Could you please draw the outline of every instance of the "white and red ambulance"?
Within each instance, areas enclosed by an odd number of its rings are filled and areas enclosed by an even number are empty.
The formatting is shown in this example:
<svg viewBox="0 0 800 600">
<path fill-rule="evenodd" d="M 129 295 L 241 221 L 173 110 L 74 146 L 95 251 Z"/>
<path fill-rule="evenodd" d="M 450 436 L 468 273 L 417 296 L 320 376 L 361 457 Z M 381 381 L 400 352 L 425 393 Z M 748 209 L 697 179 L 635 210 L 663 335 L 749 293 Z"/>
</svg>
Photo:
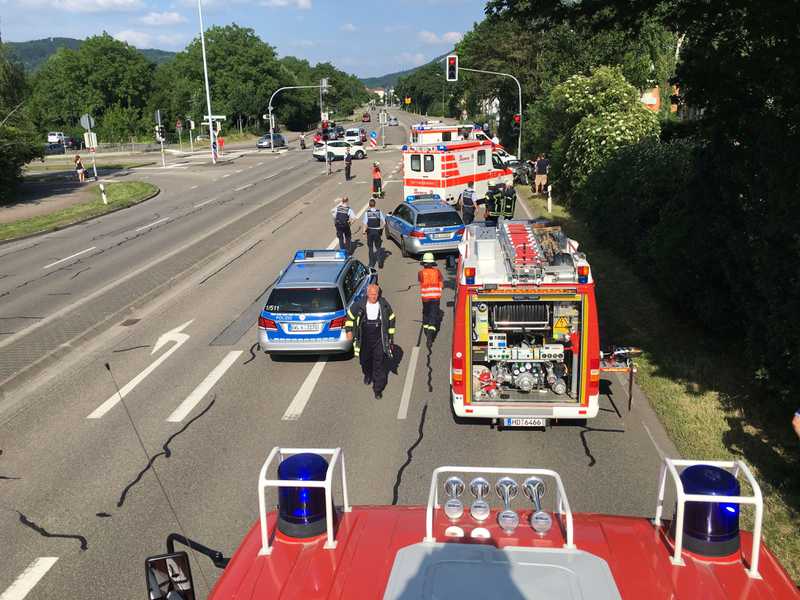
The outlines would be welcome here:
<svg viewBox="0 0 800 600">
<path fill-rule="evenodd" d="M 485 198 L 489 185 L 504 184 L 510 186 L 513 182 L 513 171 L 507 168 L 494 150 L 491 140 L 483 141 L 474 139 L 434 143 L 422 143 L 403 146 L 404 197 L 430 193 L 437 194 L 449 204 L 456 205 L 461 192 L 472 182 L 478 199 Z"/>
</svg>

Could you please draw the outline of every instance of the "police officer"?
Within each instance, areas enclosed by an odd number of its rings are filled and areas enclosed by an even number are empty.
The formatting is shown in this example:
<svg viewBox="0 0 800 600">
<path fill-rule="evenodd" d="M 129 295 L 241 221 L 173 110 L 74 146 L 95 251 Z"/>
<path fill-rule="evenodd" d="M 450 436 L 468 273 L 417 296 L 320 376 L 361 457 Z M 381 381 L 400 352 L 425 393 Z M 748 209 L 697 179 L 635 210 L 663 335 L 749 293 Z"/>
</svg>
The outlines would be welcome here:
<svg viewBox="0 0 800 600">
<path fill-rule="evenodd" d="M 352 156 L 350 152 L 350 148 L 348 147 L 344 158 L 345 166 L 345 180 L 348 181 L 350 180 L 351 176 Z"/>
<path fill-rule="evenodd" d="M 365 384 L 372 384 L 375 398 L 380 399 L 387 383 L 389 366 L 387 359 L 392 357 L 395 329 L 395 316 L 391 306 L 380 294 L 380 287 L 376 284 L 370 284 L 367 289 L 366 297 L 355 302 L 348 311 L 345 326 L 347 339 L 352 341 L 355 356 L 359 357 Z"/>
<path fill-rule="evenodd" d="M 422 303 L 422 326 L 426 336 L 429 348 L 438 331 L 439 325 L 439 310 L 443 284 L 443 277 L 441 272 L 437 267 L 432 253 L 427 252 L 423 254 L 421 263 L 423 268 L 418 272 L 418 279 L 420 287 L 420 295 Z"/>
<path fill-rule="evenodd" d="M 475 211 L 477 204 L 477 200 L 473 182 L 469 182 L 467 188 L 463 190 L 460 196 L 460 202 L 462 206 L 462 218 L 465 225 L 469 225 L 474 221 Z"/>
<path fill-rule="evenodd" d="M 351 223 L 356 220 L 356 216 L 349 204 L 349 200 L 347 196 L 343 196 L 336 207 L 331 211 L 334 222 L 336 233 L 339 243 L 339 248 L 350 254 L 352 234 L 351 229 Z"/>
<path fill-rule="evenodd" d="M 369 266 L 374 267 L 378 264 L 381 269 L 383 265 L 382 233 L 386 224 L 385 217 L 382 211 L 376 207 L 376 201 L 374 197 L 369 200 L 369 207 L 363 216 L 363 223 L 367 239 L 367 244 L 369 256 Z"/>
</svg>

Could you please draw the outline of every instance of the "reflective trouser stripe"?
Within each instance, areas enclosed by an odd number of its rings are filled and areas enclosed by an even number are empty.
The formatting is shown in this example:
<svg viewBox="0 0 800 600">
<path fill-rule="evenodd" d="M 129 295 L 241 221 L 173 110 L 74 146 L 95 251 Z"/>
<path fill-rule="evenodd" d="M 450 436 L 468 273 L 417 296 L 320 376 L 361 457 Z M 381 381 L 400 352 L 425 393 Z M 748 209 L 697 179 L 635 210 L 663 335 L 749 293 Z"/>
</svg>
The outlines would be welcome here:
<svg viewBox="0 0 800 600">
<path fill-rule="evenodd" d="M 395 328 L 388 328 L 387 331 L 388 335 L 394 335 L 395 333 Z"/>
</svg>

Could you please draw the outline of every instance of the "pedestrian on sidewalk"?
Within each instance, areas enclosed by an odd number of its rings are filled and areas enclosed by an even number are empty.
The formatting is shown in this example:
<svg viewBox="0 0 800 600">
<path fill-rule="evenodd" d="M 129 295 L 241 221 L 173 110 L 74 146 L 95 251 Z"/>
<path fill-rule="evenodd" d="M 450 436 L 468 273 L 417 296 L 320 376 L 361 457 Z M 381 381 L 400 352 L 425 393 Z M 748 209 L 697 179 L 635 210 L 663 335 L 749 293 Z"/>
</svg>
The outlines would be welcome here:
<svg viewBox="0 0 800 600">
<path fill-rule="evenodd" d="M 373 195 L 382 198 L 384 194 L 382 187 L 382 175 L 379 162 L 375 161 L 373 164 L 372 174 L 373 184 Z"/>
<path fill-rule="evenodd" d="M 389 360 L 393 355 L 395 328 L 395 317 L 392 307 L 380 294 L 380 287 L 376 284 L 370 284 L 367 289 L 366 297 L 355 302 L 348 311 L 345 329 L 348 340 L 352 341 L 355 356 L 359 358 L 366 385 L 372 385 L 375 398 L 380 399 L 388 381 Z"/>
<path fill-rule="evenodd" d="M 305 133 L 301 133 L 299 143 L 301 151 L 306 149 L 306 138 Z"/>
<path fill-rule="evenodd" d="M 348 147 L 344 158 L 345 166 L 345 181 L 350 181 L 351 177 L 352 156 L 350 152 L 350 148 Z"/>
<path fill-rule="evenodd" d="M 344 250 L 349 255 L 351 252 L 351 242 L 352 238 L 351 225 L 356 219 L 356 215 L 350 206 L 348 196 L 343 196 L 337 206 L 331 211 L 333 217 L 336 233 L 339 243 L 339 249 Z"/>
<path fill-rule="evenodd" d="M 82 183 L 85 181 L 85 169 L 81 159 L 80 155 L 76 154 L 74 158 L 75 169 L 79 182 Z"/>
<path fill-rule="evenodd" d="M 432 345 L 439 328 L 440 304 L 443 286 L 443 277 L 435 262 L 434 256 L 430 251 L 423 254 L 421 263 L 423 268 L 418 273 L 418 279 L 420 287 L 420 295 L 422 303 L 422 325 L 427 341 L 428 348 Z"/>
<path fill-rule="evenodd" d="M 546 158 L 544 154 L 540 154 L 537 159 L 535 165 L 534 194 L 545 194 L 548 183 L 548 177 L 550 165 L 550 161 Z"/>
<path fill-rule="evenodd" d="M 369 256 L 369 267 L 374 268 L 377 264 L 382 270 L 384 259 L 382 244 L 382 234 L 386 224 L 385 217 L 382 211 L 376 207 L 376 201 L 374 197 L 369 200 L 369 206 L 363 217 L 363 223 L 367 240 L 367 244 Z"/>
</svg>

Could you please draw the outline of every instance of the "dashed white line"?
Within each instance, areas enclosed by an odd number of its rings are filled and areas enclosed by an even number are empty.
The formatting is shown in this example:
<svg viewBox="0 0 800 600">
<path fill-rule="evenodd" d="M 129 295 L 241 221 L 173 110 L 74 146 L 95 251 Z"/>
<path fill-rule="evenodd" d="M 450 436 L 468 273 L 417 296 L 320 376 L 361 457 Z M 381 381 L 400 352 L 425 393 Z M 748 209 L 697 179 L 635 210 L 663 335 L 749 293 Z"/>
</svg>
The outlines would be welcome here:
<svg viewBox="0 0 800 600">
<path fill-rule="evenodd" d="M 255 184 L 251 183 L 249 184 L 243 185 L 236 188 L 232 191 L 237 192 L 242 191 L 251 187 Z"/>
<path fill-rule="evenodd" d="M 51 267 L 66 261 L 96 249 L 97 248 L 93 246 L 62 259 L 60 259 L 43 267 L 43 269 L 47 269 Z"/>
<path fill-rule="evenodd" d="M 165 217 L 163 218 L 158 220 L 138 228 L 133 231 L 138 232 L 169 220 L 171 218 L 169 217 Z"/>
<path fill-rule="evenodd" d="M 400 405 L 398 409 L 397 419 L 406 419 L 408 411 L 415 374 L 418 356 L 420 347 L 415 345 L 412 350 L 408 371 L 407 371 L 402 392 Z"/>
<path fill-rule="evenodd" d="M 299 419 L 319 379 L 327 361 L 323 358 L 318 360 L 308 375 L 287 409 L 283 415 L 282 420 L 295 421 Z"/>
<path fill-rule="evenodd" d="M 256 164 L 258 165 L 256 166 L 260 166 L 259 167 L 264 165 L 264 162 L 260 162 Z"/>
<path fill-rule="evenodd" d="M 226 178 L 231 176 L 232 174 L 233 173 L 228 173 L 224 175 L 223 174 L 222 178 Z"/>
<path fill-rule="evenodd" d="M 181 422 L 204 397 L 216 383 L 235 362 L 244 351 L 230 351 L 223 359 L 187 397 L 171 415 L 167 419 L 168 422 Z"/>
<path fill-rule="evenodd" d="M 191 190 L 197 189 L 200 186 L 196 185 L 193 185 L 195 186 L 191 186 L 190 189 Z"/>
<path fill-rule="evenodd" d="M 237 170 L 236 169 L 235 173 L 238 174 L 243 172 L 243 170 L 241 169 Z"/>
<path fill-rule="evenodd" d="M 42 578 L 58 560 L 58 557 L 39 557 L 32 562 L 0 596 L 0 600 L 23 600 Z"/>
<path fill-rule="evenodd" d="M 195 208 L 198 208 L 206 205 L 217 200 L 219 198 L 215 197 L 214 197 L 192 206 Z"/>
</svg>

